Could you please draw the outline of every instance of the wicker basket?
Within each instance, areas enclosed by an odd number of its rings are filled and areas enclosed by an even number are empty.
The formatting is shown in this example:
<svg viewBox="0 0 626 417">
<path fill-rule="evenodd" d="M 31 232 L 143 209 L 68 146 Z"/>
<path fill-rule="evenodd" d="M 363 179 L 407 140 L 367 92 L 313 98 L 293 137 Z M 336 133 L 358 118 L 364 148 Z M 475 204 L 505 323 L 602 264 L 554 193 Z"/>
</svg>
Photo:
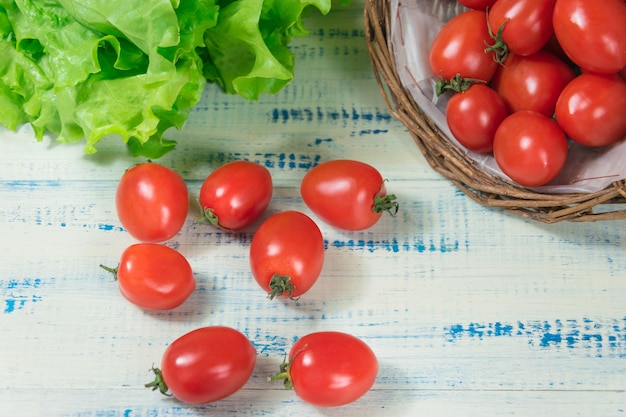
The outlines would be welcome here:
<svg viewBox="0 0 626 417">
<path fill-rule="evenodd" d="M 364 12 L 366 39 L 375 75 L 386 103 L 392 115 L 403 123 L 407 128 L 431 167 L 450 181 L 467 195 L 482 205 L 502 209 L 518 215 L 544 223 L 553 223 L 564 221 L 590 222 L 589 221 L 626 219 L 626 180 L 618 181 L 599 192 L 589 193 L 548 194 L 538 192 L 513 184 L 480 169 L 474 161 L 444 134 L 416 103 L 411 94 L 403 85 L 397 72 L 394 53 L 390 36 L 390 0 L 365 0 Z"/>
</svg>

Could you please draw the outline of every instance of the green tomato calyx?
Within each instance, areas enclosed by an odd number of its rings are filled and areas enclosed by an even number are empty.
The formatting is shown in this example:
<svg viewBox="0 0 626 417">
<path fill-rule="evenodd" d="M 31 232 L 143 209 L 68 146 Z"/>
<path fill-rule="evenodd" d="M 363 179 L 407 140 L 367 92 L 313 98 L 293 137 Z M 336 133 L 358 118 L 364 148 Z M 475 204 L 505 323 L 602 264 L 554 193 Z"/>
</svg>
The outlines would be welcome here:
<svg viewBox="0 0 626 417">
<path fill-rule="evenodd" d="M 297 288 L 293 284 L 291 279 L 292 278 L 286 275 L 282 275 L 275 273 L 272 277 L 269 283 L 269 287 L 271 291 L 268 294 L 268 299 L 273 300 L 276 296 L 280 296 L 287 293 L 291 300 L 296 300 L 300 297 L 293 297 L 292 292 Z"/>
<path fill-rule="evenodd" d="M 145 388 L 151 388 L 152 391 L 159 390 L 161 394 L 168 396 L 172 396 L 172 394 L 168 392 L 169 389 L 163 377 L 161 370 L 152 366 L 151 370 L 155 375 L 154 381 L 145 384 Z"/>
<path fill-rule="evenodd" d="M 399 209 L 399 203 L 397 202 L 397 198 L 395 194 L 391 194 L 387 195 L 385 194 L 384 183 L 383 183 L 378 194 L 377 193 L 374 199 L 374 204 L 372 208 L 375 213 L 388 212 L 390 215 L 395 216 Z"/>
</svg>

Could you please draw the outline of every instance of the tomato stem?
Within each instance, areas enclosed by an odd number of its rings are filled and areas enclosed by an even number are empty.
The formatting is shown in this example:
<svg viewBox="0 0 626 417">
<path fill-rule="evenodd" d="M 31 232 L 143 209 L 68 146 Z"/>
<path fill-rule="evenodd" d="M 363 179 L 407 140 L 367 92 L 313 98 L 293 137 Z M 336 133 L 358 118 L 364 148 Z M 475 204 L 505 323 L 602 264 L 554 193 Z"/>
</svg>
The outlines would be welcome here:
<svg viewBox="0 0 626 417">
<path fill-rule="evenodd" d="M 287 353 L 284 357 L 283 363 L 280 364 L 279 373 L 267 378 L 268 382 L 282 380 L 283 384 L 286 389 L 293 389 L 293 385 L 289 371 L 289 369 L 295 357 L 295 356 L 288 361 L 287 358 Z"/>
<path fill-rule="evenodd" d="M 391 216 L 395 216 L 399 209 L 399 204 L 396 200 L 397 198 L 395 194 L 383 195 L 384 189 L 384 181 L 379 192 L 374 199 L 373 211 L 376 213 L 388 212 Z"/>
<path fill-rule="evenodd" d="M 143 385 L 147 388 L 151 388 L 153 392 L 158 389 L 161 394 L 168 396 L 172 396 L 172 394 L 167 392 L 169 389 L 163 377 L 161 370 L 152 366 L 151 370 L 155 375 L 155 380 L 150 382 Z"/>
<path fill-rule="evenodd" d="M 283 380 L 283 384 L 285 388 L 290 390 L 293 389 L 293 384 L 291 376 L 290 371 L 291 366 L 296 357 L 307 348 L 306 344 L 293 355 L 291 359 L 287 360 L 287 354 L 285 353 L 283 361 L 280 365 L 279 369 L 279 373 L 267 378 L 268 381 L 272 381 Z"/>
<path fill-rule="evenodd" d="M 218 217 L 214 212 L 212 208 L 202 208 L 201 211 L 201 217 L 199 221 L 204 222 L 202 221 L 207 221 L 213 225 L 217 227 L 220 227 L 219 223 L 219 219 Z"/>
<path fill-rule="evenodd" d="M 292 295 L 293 290 L 296 289 L 292 282 L 290 277 L 286 275 L 282 275 L 275 273 L 272 277 L 269 283 L 269 287 L 271 291 L 268 295 L 268 299 L 271 300 L 277 296 L 280 296 L 286 293 L 288 294 L 290 299 L 297 300 L 299 297 L 294 298 Z"/>
<path fill-rule="evenodd" d="M 461 74 L 457 74 L 449 80 L 442 78 L 439 79 L 436 84 L 436 93 L 438 97 L 448 91 L 455 93 L 463 92 L 467 90 L 473 85 L 477 83 L 487 84 L 487 82 L 483 80 L 472 78 L 463 78 Z"/>
<path fill-rule="evenodd" d="M 494 34 L 488 21 L 489 9 L 487 9 L 486 12 L 487 22 L 487 26 L 490 37 L 494 40 L 494 45 L 489 45 L 486 41 L 485 43 L 486 47 L 485 52 L 486 53 L 494 52 L 494 59 L 497 63 L 502 65 L 506 59 L 508 55 L 509 51 L 508 45 L 504 42 L 503 37 L 503 30 L 510 19 L 506 19 L 500 26 L 496 34 Z"/>
<path fill-rule="evenodd" d="M 99 265 L 99 266 L 108 272 L 112 273 L 114 277 L 114 279 L 116 282 L 118 278 L 118 274 L 117 276 L 119 266 L 114 268 L 109 267 L 102 264 Z"/>
</svg>

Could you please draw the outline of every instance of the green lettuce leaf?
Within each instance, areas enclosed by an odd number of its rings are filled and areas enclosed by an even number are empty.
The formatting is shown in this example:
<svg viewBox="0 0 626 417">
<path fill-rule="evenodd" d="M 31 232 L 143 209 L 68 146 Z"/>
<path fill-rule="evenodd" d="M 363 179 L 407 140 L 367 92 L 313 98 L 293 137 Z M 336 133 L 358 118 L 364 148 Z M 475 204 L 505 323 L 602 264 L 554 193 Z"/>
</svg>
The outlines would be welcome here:
<svg viewBox="0 0 626 417">
<path fill-rule="evenodd" d="M 162 137 L 169 128 L 182 128 L 192 107 L 199 101 L 207 81 L 219 84 L 225 92 L 256 100 L 260 95 L 277 93 L 294 78 L 294 57 L 288 47 L 291 38 L 307 34 L 301 19 L 309 5 L 326 14 L 331 9 L 330 0 L 176 0 L 0 0 L 0 107 L 0 123 L 11 130 L 25 123 L 31 124 L 39 141 L 49 132 L 61 143 L 85 142 L 85 153 L 95 153 L 100 140 L 109 136 L 117 136 L 127 143 L 133 155 L 157 158 L 172 149 L 175 143 Z"/>
</svg>

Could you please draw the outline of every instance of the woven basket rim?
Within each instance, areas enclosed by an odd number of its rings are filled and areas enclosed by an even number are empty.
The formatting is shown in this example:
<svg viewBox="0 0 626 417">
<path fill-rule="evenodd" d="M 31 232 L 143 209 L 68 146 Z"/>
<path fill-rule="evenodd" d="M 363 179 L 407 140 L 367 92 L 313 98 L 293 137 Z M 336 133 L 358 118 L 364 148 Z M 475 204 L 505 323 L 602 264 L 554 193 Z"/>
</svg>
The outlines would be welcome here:
<svg viewBox="0 0 626 417">
<path fill-rule="evenodd" d="M 526 218 L 549 224 L 564 221 L 586 222 L 605 220 L 619 220 L 626 219 L 626 179 L 616 181 L 601 191 L 590 193 L 548 193 L 535 191 L 506 181 L 479 168 L 475 162 L 440 130 L 434 122 L 417 104 L 410 93 L 403 85 L 397 72 L 394 52 L 390 36 L 390 0 L 365 0 L 364 13 L 366 42 L 375 77 L 386 105 L 392 116 L 404 124 L 427 161 L 434 170 L 450 181 L 465 194 L 483 206 L 501 209 Z"/>
</svg>

